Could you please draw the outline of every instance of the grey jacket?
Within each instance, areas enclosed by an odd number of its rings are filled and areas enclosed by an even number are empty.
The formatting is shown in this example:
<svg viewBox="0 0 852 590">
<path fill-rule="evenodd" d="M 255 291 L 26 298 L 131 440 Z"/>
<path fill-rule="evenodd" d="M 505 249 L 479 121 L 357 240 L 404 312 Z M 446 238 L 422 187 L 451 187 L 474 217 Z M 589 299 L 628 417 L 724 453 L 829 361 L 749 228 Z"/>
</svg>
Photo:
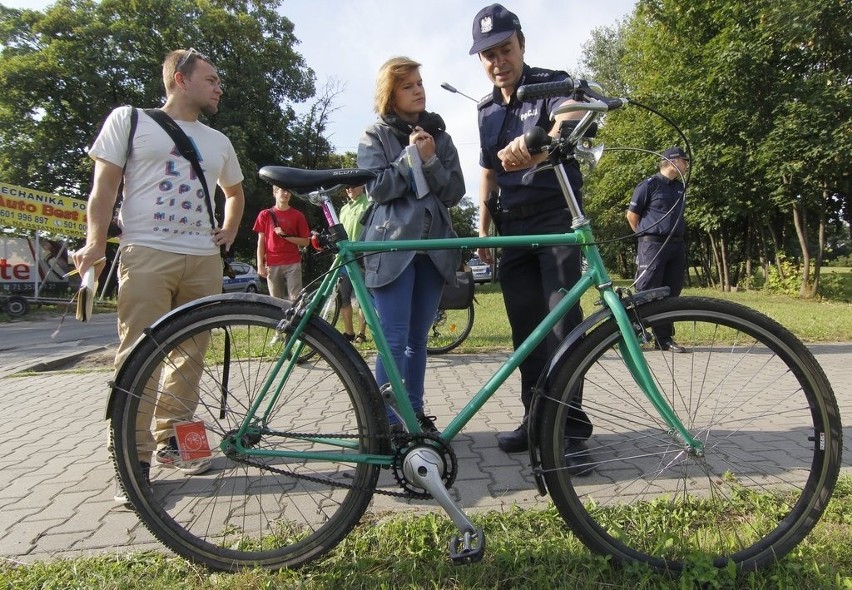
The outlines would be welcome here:
<svg viewBox="0 0 852 590">
<path fill-rule="evenodd" d="M 372 204 L 360 240 L 370 241 L 421 239 L 427 210 L 432 219 L 427 238 L 440 238 L 455 237 L 448 208 L 459 203 L 465 194 L 465 186 L 457 151 L 448 133 L 441 131 L 434 134 L 437 158 L 423 165 L 423 172 L 431 191 L 424 197 L 418 200 L 409 183 L 409 166 L 403 152 L 405 146 L 393 128 L 380 120 L 367 129 L 359 144 L 357 159 L 358 167 L 377 171 L 377 178 L 366 185 Z M 416 251 L 399 251 L 368 255 L 365 259 L 365 284 L 371 288 L 382 287 L 396 279 L 415 257 Z M 447 283 L 455 284 L 455 272 L 461 262 L 461 252 L 457 250 L 432 250 L 426 251 Z"/>
</svg>

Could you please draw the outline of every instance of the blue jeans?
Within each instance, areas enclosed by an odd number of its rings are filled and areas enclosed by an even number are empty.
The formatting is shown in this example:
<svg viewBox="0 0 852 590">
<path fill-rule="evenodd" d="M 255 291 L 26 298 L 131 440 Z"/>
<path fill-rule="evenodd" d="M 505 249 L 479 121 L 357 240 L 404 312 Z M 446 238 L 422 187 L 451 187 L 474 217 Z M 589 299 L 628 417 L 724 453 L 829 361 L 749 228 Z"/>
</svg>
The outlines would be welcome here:
<svg viewBox="0 0 852 590">
<path fill-rule="evenodd" d="M 410 265 L 390 284 L 372 290 L 374 301 L 384 333 L 394 360 L 404 380 L 409 398 L 416 413 L 422 413 L 427 354 L 426 344 L 429 331 L 435 319 L 443 288 L 444 280 L 428 255 L 416 255 Z M 390 382 L 380 357 L 376 364 L 375 376 L 379 387 Z M 397 422 L 395 416 L 388 412 L 391 423 Z"/>
</svg>

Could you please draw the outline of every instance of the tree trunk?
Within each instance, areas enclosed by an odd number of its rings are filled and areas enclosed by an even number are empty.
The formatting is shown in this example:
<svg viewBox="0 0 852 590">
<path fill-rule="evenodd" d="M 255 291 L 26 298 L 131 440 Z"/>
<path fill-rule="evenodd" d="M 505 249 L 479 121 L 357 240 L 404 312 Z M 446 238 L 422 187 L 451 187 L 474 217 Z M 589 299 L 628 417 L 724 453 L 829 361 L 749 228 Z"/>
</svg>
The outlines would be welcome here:
<svg viewBox="0 0 852 590">
<path fill-rule="evenodd" d="M 808 246 L 807 217 L 805 210 L 797 203 L 792 204 L 793 219 L 794 224 L 801 248 L 802 256 L 801 284 L 799 293 L 800 297 L 805 298 L 811 297 L 810 267 L 810 252 Z"/>
<path fill-rule="evenodd" d="M 811 297 L 816 297 L 819 291 L 820 283 L 821 268 L 826 247 L 826 233 L 827 229 L 826 208 L 825 205 L 820 213 L 819 219 L 818 240 L 818 249 L 815 256 L 813 278 L 811 292 Z M 825 188 L 823 191 L 823 204 L 827 203 L 831 198 L 831 192 Z"/>
<path fill-rule="evenodd" d="M 722 274 L 722 264 L 718 249 L 717 241 L 714 237 L 713 233 L 709 232 L 708 234 L 710 239 L 710 247 L 713 259 L 716 269 L 716 274 L 718 281 L 716 281 L 720 289 L 724 290 L 724 282 Z"/>
<path fill-rule="evenodd" d="M 752 227 L 752 219 L 750 216 L 747 222 L 747 229 L 745 245 L 744 275 L 742 283 L 745 290 L 750 290 L 753 285 L 753 271 L 752 264 L 754 245 L 754 231 Z"/>
<path fill-rule="evenodd" d="M 723 231 L 720 237 L 719 242 L 720 259 L 721 267 L 721 287 L 723 291 L 730 291 L 731 284 L 730 280 L 727 241 Z"/>
</svg>

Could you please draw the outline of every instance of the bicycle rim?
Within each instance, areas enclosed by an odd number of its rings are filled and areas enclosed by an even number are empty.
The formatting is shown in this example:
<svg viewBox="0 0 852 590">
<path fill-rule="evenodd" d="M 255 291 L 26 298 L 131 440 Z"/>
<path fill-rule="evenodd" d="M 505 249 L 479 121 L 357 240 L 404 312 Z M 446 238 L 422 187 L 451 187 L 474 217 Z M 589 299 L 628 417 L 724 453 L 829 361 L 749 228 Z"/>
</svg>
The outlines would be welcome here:
<svg viewBox="0 0 852 590">
<path fill-rule="evenodd" d="M 436 319 L 431 328 L 427 340 L 427 354 L 444 354 L 458 347 L 468 336 L 471 332 L 474 320 L 474 311 L 473 302 L 466 309 L 439 309 L 436 315 Z"/>
<path fill-rule="evenodd" d="M 684 355 L 645 346 L 643 351 L 656 383 L 683 424 L 704 446 L 704 457 L 691 455 L 638 389 L 622 360 L 620 336 L 612 320 L 592 331 L 571 354 L 542 401 L 540 443 L 545 480 L 558 510 L 575 533 L 593 550 L 621 561 L 642 561 L 659 570 L 681 570 L 693 563 L 708 563 L 724 568 L 731 560 L 741 569 L 761 568 L 786 554 L 812 529 L 829 500 L 840 467 L 841 429 L 837 405 L 826 377 L 804 345 L 781 326 L 749 308 L 723 301 L 699 298 L 675 298 L 639 307 L 641 321 L 648 333 L 661 324 L 674 323 L 676 341 L 688 350 Z M 582 387 L 582 407 L 594 428 L 585 456 L 566 443 L 566 422 L 578 387 Z M 566 456 L 582 459 L 569 468 Z"/>
<path fill-rule="evenodd" d="M 369 504 L 380 468 L 363 464 L 250 456 L 253 465 L 225 455 L 219 445 L 239 428 L 284 346 L 274 331 L 281 314 L 277 308 L 234 301 L 193 310 L 155 331 L 130 359 L 117 390 L 126 393 L 117 400 L 112 416 L 117 467 L 129 497 L 144 524 L 163 543 L 178 554 L 216 569 L 234 570 L 246 567 L 282 568 L 299 566 L 328 552 L 353 528 Z M 301 337 L 315 352 L 314 361 L 296 365 L 263 425 L 246 445 L 255 450 L 341 451 L 341 446 L 293 434 L 349 435 L 350 452 L 379 453 L 377 433 L 382 410 L 375 384 L 361 358 L 330 327 L 311 323 Z M 136 449 L 146 441 L 147 429 L 136 427 L 142 394 L 156 393 L 161 401 L 176 401 L 193 421 L 202 420 L 212 453 L 212 468 L 206 473 L 192 476 L 152 463 L 150 485 L 143 481 L 138 462 L 150 460 L 151 454 Z M 197 382 L 198 404 L 176 400 L 173 386 L 162 386 L 166 380 L 191 387 Z M 198 345 L 204 350 L 202 361 L 189 350 Z M 227 398 L 223 404 L 222 384 L 227 379 Z M 260 425 L 264 403 L 254 418 Z"/>
</svg>

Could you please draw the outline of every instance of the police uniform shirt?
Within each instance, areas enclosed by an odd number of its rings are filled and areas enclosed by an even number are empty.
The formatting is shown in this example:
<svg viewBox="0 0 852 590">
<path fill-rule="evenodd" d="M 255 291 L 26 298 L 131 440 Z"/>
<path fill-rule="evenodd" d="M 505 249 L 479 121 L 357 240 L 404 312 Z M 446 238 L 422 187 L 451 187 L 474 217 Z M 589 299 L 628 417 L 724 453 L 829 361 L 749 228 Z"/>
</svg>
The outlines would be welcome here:
<svg viewBox="0 0 852 590">
<path fill-rule="evenodd" d="M 480 135 L 480 165 L 484 168 L 495 171 L 497 183 L 501 190 L 501 204 L 504 209 L 549 201 L 555 206 L 564 205 L 564 198 L 553 170 L 542 171 L 523 180 L 528 169 L 510 172 L 505 171 L 497 155 L 510 141 L 537 126 L 549 131 L 553 125 L 549 114 L 570 97 L 561 97 L 520 102 L 515 94 L 520 85 L 564 80 L 569 77 L 565 72 L 531 67 L 525 64 L 521 78 L 508 103 L 504 103 L 500 89 L 495 87 L 491 95 L 485 97 L 478 103 L 478 116 Z M 565 165 L 572 187 L 578 195 L 582 184 L 582 177 L 576 160 Z"/>
<path fill-rule="evenodd" d="M 635 233 L 659 236 L 666 236 L 670 234 L 682 238 L 685 232 L 685 225 L 683 215 L 683 200 L 684 186 L 678 179 L 670 179 L 658 173 L 639 184 L 635 189 L 628 210 L 639 215 L 640 219 Z"/>
</svg>

